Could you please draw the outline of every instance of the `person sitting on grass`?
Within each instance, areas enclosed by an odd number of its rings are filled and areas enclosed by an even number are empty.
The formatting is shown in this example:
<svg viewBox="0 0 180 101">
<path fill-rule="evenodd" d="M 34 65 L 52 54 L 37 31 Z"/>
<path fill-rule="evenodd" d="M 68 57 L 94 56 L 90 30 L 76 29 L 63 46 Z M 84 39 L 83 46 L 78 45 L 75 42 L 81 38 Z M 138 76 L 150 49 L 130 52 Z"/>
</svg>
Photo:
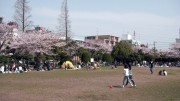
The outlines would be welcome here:
<svg viewBox="0 0 180 101">
<path fill-rule="evenodd" d="M 164 70 L 160 70 L 159 73 L 159 75 L 163 76 L 167 76 L 167 72 L 164 68 Z"/>
<path fill-rule="evenodd" d="M 164 76 L 167 76 L 167 72 L 168 71 L 164 70 L 163 71 Z"/>
<path fill-rule="evenodd" d="M 18 69 L 19 71 L 19 73 L 23 73 L 23 69 L 22 65 L 19 65 Z"/>
<path fill-rule="evenodd" d="M 4 74 L 5 72 L 5 66 L 3 65 L 1 65 L 0 69 L 0 73 Z"/>
</svg>

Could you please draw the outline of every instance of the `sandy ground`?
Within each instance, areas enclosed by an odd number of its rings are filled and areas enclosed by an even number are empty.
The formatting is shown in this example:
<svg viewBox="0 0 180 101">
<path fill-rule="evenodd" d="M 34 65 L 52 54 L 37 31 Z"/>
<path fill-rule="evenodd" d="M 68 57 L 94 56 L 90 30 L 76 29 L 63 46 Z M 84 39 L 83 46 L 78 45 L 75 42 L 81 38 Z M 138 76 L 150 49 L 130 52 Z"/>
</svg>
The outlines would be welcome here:
<svg viewBox="0 0 180 101">
<path fill-rule="evenodd" d="M 167 94 L 170 96 L 172 95 L 168 91 L 166 95 L 166 86 L 176 85 L 176 88 L 171 87 L 173 93 L 179 92 L 180 86 L 176 84 L 180 83 L 180 68 L 169 68 L 165 69 L 170 73 L 166 77 L 158 75 L 158 71 L 163 68 L 155 68 L 155 74 L 151 75 L 148 68 L 133 68 L 134 79 L 136 83 L 137 87 L 131 88 L 129 84 L 126 88 L 121 88 L 123 77 L 122 69 L 113 70 L 109 69 L 105 70 L 83 70 L 73 71 L 55 70 L 48 72 L 47 71 L 43 72 L 32 71 L 28 73 L 20 74 L 0 74 L 0 101 L 179 101 L 180 99 L 177 94 L 172 94 L 174 97 L 170 98 L 168 96 L 164 98 Z"/>
</svg>

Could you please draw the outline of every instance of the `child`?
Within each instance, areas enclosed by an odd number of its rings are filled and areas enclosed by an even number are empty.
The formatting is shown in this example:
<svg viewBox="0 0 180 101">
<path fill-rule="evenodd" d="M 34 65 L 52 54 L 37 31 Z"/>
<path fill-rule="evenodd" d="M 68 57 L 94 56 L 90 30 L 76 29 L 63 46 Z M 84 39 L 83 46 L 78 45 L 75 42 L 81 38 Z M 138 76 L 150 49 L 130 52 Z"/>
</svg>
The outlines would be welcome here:
<svg viewBox="0 0 180 101">
<path fill-rule="evenodd" d="M 168 71 L 164 70 L 163 71 L 164 76 L 167 76 L 167 72 Z"/>
<path fill-rule="evenodd" d="M 163 75 L 163 71 L 161 69 L 159 72 L 159 75 Z"/>
<path fill-rule="evenodd" d="M 129 82 L 131 85 L 132 86 L 133 86 L 130 80 L 129 79 L 129 71 L 127 63 L 124 63 L 124 76 L 122 88 L 123 87 L 124 89 L 125 85 L 124 87 L 125 83 L 126 79 L 128 83 Z"/>
<path fill-rule="evenodd" d="M 129 71 L 129 78 L 131 82 L 132 82 L 134 87 L 136 87 L 136 85 L 133 79 L 132 75 L 132 71 L 130 63 L 126 64 L 128 65 Z M 125 87 L 126 85 L 127 87 L 128 82 L 127 80 Z"/>
<path fill-rule="evenodd" d="M 163 76 L 167 76 L 167 72 L 164 68 L 164 70 L 160 70 L 159 73 L 159 75 Z"/>
</svg>

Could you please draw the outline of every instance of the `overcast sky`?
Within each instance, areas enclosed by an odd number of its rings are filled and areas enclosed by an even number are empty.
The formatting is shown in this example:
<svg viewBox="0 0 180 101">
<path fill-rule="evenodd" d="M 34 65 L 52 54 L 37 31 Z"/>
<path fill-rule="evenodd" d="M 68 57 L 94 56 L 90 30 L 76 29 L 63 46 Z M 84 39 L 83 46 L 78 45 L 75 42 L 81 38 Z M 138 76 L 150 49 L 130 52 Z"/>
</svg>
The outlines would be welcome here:
<svg viewBox="0 0 180 101">
<path fill-rule="evenodd" d="M 82 39 L 86 36 L 91 35 L 102 35 L 107 34 L 122 37 L 122 34 L 129 34 L 133 35 L 134 30 L 136 33 L 136 39 L 142 43 L 152 45 L 155 40 L 156 44 L 159 49 L 167 49 L 169 46 L 169 44 L 175 42 L 175 38 L 179 38 L 180 18 L 180 0 L 68 0 L 68 5 L 69 13 L 71 24 L 72 31 L 75 37 L 73 38 Z M 56 31 L 56 26 L 58 26 L 58 16 L 61 12 L 61 7 L 63 0 L 29 0 L 29 5 L 32 9 L 31 13 L 32 15 L 32 20 L 34 25 L 44 26 L 50 30 Z M 13 21 L 14 10 L 13 6 L 16 0 L 0 0 L 0 16 L 4 17 L 4 22 Z"/>
</svg>

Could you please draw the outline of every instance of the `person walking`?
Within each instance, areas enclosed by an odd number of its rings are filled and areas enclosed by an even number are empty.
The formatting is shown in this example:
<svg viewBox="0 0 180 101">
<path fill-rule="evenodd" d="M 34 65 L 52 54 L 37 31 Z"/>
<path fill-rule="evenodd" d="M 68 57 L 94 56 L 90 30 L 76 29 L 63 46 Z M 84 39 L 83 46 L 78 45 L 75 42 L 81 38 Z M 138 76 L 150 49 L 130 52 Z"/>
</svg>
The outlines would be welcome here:
<svg viewBox="0 0 180 101">
<path fill-rule="evenodd" d="M 131 84 L 131 86 L 133 86 L 131 81 L 129 79 L 129 71 L 128 66 L 126 62 L 122 63 L 124 64 L 124 75 L 122 88 L 126 87 L 125 86 L 125 82 L 127 82 Z"/>
<path fill-rule="evenodd" d="M 149 64 L 149 66 L 151 74 L 153 74 L 153 70 L 154 64 L 153 66 L 153 62 L 152 60 Z"/>
<path fill-rule="evenodd" d="M 132 83 L 135 88 L 136 86 L 136 85 L 133 79 L 132 70 L 131 65 L 128 61 L 128 65 L 127 63 L 129 71 L 129 79 Z M 127 86 L 129 82 L 127 81 L 125 85 L 126 86 Z"/>
</svg>

